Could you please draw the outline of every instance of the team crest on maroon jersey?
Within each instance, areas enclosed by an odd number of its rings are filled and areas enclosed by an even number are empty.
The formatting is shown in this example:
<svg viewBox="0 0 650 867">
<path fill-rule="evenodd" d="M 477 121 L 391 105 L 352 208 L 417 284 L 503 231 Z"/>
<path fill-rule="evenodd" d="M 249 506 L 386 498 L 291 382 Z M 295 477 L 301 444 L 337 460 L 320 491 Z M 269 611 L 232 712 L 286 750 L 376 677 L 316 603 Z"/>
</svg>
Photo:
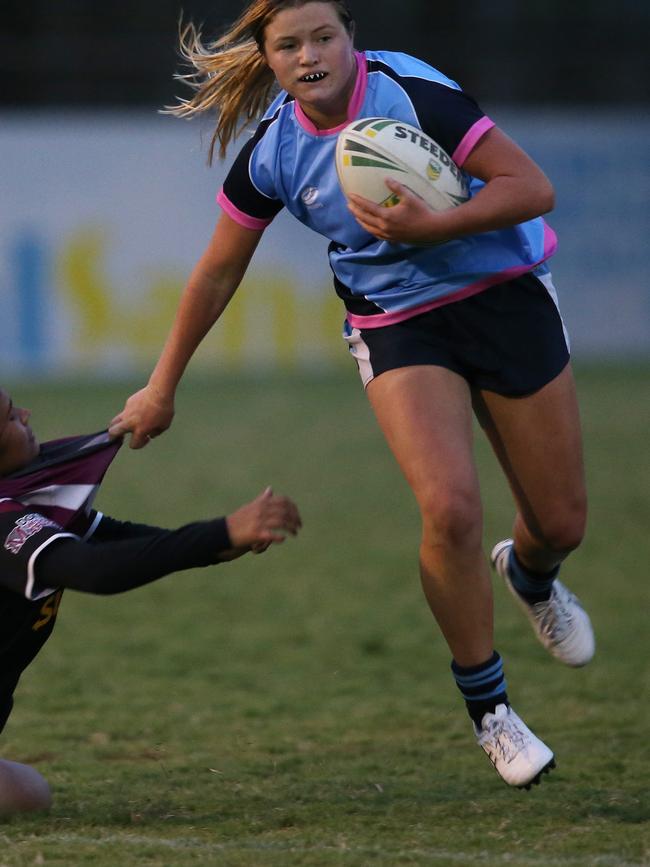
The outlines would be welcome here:
<svg viewBox="0 0 650 867">
<path fill-rule="evenodd" d="M 59 525 L 40 514 L 32 513 L 20 517 L 15 523 L 14 527 L 6 538 L 4 544 L 4 548 L 12 554 L 18 554 L 27 540 L 37 533 L 45 527 L 50 527 L 59 528 Z"/>
</svg>

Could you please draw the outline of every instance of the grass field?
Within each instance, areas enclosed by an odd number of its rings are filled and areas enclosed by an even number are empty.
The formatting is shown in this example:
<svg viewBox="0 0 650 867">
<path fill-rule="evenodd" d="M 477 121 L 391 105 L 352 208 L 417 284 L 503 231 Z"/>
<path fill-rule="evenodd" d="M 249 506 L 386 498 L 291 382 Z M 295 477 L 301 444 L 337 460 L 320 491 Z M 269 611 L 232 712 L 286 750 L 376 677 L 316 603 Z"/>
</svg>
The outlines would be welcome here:
<svg viewBox="0 0 650 867">
<path fill-rule="evenodd" d="M 352 370 L 326 378 L 189 380 L 180 393 L 176 425 L 140 454 L 123 448 L 105 482 L 97 505 L 109 514 L 171 525 L 229 511 L 270 483 L 298 500 L 304 519 L 303 534 L 285 546 L 214 569 L 177 575 L 123 596 L 106 599 L 67 593 L 54 635 L 19 686 L 14 713 L 3 735 L 2 756 L 35 764 L 52 783 L 56 803 L 50 815 L 0 821 L 0 865 L 93 865 L 97 867 L 219 865 L 255 867 L 305 865 L 507 865 L 527 867 L 582 867 L 650 864 L 649 665 L 648 627 L 650 366 L 579 369 L 591 503 L 589 534 L 563 574 L 588 605 L 597 631 L 599 655 L 585 670 L 566 670 L 546 656 L 502 587 L 495 582 L 497 635 L 515 707 L 555 750 L 559 768 L 530 793 L 503 786 L 478 747 L 449 672 L 449 656 L 423 601 L 416 572 L 418 518 L 411 496 L 378 432 Z M 15 398 L 34 409 L 33 424 L 43 439 L 100 428 L 117 411 L 134 385 L 14 387 Z M 486 506 L 486 547 L 509 532 L 512 503 L 495 463 L 479 435 L 477 449 Z"/>
</svg>

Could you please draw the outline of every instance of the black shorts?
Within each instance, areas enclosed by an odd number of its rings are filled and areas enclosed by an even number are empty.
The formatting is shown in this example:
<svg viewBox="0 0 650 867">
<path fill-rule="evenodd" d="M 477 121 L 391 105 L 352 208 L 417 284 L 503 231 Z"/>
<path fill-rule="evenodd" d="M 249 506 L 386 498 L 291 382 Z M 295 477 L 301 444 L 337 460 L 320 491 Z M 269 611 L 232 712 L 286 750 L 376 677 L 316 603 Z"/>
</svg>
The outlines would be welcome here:
<svg viewBox="0 0 650 867">
<path fill-rule="evenodd" d="M 357 363 L 364 387 L 375 377 L 388 370 L 415 365 L 433 365 L 445 367 L 461 375 L 471 387 L 510 396 L 520 396 L 533 393 L 552 380 L 564 369 L 569 359 L 568 340 L 559 311 L 550 275 L 540 278 L 528 273 L 509 281 L 498 284 L 466 299 L 450 303 L 389 326 L 364 329 L 355 328 L 344 336 Z"/>
</svg>

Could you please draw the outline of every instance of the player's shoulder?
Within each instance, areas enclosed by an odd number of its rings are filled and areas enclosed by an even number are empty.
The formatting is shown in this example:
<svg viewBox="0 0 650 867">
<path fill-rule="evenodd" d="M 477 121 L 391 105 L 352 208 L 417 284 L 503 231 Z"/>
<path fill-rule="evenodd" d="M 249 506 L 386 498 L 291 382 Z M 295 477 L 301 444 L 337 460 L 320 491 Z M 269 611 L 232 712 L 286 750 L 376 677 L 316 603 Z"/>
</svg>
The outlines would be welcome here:
<svg viewBox="0 0 650 867">
<path fill-rule="evenodd" d="M 261 123 L 275 120 L 285 112 L 290 110 L 294 99 L 284 90 L 279 90 L 264 113 L 261 119 Z"/>
<path fill-rule="evenodd" d="M 259 121 L 252 137 L 254 142 L 276 140 L 283 138 L 293 127 L 294 99 L 286 91 L 281 90 L 272 101 Z"/>
<path fill-rule="evenodd" d="M 244 141 L 239 153 L 240 157 L 248 159 L 252 153 L 258 156 L 260 152 L 265 152 L 276 149 L 281 141 L 286 137 L 288 128 L 287 123 L 293 114 L 293 98 L 288 95 L 286 91 L 282 90 L 275 97 L 257 123 L 256 127 L 251 131 L 249 139 Z"/>
<path fill-rule="evenodd" d="M 365 53 L 369 74 L 382 72 L 392 78 L 416 78 L 445 86 L 456 90 L 460 90 L 460 85 L 442 72 L 425 61 L 406 53 L 390 51 L 376 51 L 366 50 Z"/>
</svg>

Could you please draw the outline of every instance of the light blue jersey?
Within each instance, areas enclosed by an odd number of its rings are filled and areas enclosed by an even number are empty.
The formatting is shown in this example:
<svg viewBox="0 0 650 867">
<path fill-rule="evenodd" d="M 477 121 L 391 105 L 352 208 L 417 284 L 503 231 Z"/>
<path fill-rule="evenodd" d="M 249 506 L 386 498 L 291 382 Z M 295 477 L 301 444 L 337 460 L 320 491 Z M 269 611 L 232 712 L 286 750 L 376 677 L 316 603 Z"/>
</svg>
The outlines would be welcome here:
<svg viewBox="0 0 650 867">
<path fill-rule="evenodd" d="M 338 133 L 351 121 L 367 117 L 388 117 L 417 126 L 435 140 L 461 168 L 477 142 L 494 124 L 459 86 L 426 63 L 400 53 L 367 51 L 357 54 L 358 72 L 345 123 L 331 130 L 318 130 L 293 98 L 283 90 L 270 106 L 252 138 L 243 147 L 233 165 L 218 196 L 218 202 L 229 216 L 248 228 L 263 229 L 284 206 L 299 220 L 331 241 L 329 255 L 337 293 L 344 301 L 350 326 L 361 328 L 389 325 L 450 302 L 464 298 L 529 271 L 546 274 L 545 260 L 556 250 L 556 236 L 541 217 L 506 229 L 478 234 L 427 247 L 382 242 L 365 231 L 350 213 L 337 177 L 334 156 Z M 470 177 L 470 194 L 475 194 L 484 183 Z"/>
</svg>

